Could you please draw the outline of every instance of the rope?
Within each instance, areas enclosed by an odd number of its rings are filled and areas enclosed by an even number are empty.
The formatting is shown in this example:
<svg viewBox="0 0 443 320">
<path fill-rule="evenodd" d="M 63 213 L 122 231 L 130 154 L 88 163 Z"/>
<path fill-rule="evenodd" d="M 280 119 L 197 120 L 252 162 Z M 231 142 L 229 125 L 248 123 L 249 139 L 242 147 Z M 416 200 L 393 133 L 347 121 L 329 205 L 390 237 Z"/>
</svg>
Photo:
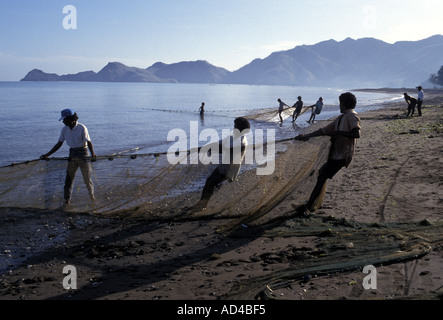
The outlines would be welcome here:
<svg viewBox="0 0 443 320">
<path fill-rule="evenodd" d="M 125 155 L 127 154 L 113 154 L 96 156 L 95 158 L 91 157 L 85 157 L 86 160 L 96 161 L 99 160 L 108 160 L 112 161 L 116 158 L 126 158 L 135 159 L 138 157 L 143 157 L 152 156 L 157 158 L 163 155 L 173 154 L 177 154 L 180 152 L 176 151 L 177 152 L 157 152 L 137 154 Z M 55 160 L 62 161 L 68 161 L 70 157 L 52 157 L 44 160 L 40 159 L 36 159 L 15 163 L 11 163 L 10 165 L 2 166 L 0 168 L 14 167 L 20 165 L 27 164 L 39 161 L 51 161 Z M 269 143 L 265 142 L 263 144 L 257 145 L 248 145 L 246 149 L 251 149 L 255 150 L 258 147 L 266 146 Z M 200 151 L 202 147 L 198 147 L 200 148 L 186 150 L 186 154 L 189 155 L 192 153 Z M 285 139 L 276 140 L 275 143 L 281 143 L 296 139 L 294 138 L 283 138 Z"/>
<path fill-rule="evenodd" d="M 249 108 L 243 109 L 245 108 L 239 109 L 219 109 L 213 108 L 209 110 L 205 110 L 204 113 L 230 112 L 254 111 L 261 111 L 266 110 L 273 111 L 277 108 L 271 107 L 265 107 L 263 108 Z M 190 110 L 169 109 L 151 108 L 143 108 L 144 110 L 159 111 L 163 112 L 182 113 L 200 113 L 200 111 Z M 302 107 L 302 111 L 301 111 L 300 115 L 302 114 L 310 108 L 312 108 L 316 105 L 312 106 L 306 106 Z M 294 106 L 289 106 L 291 107 L 284 108 L 282 112 L 288 111 L 288 110 L 297 108 Z M 275 112 L 278 113 L 278 111 Z"/>
<path fill-rule="evenodd" d="M 241 109 L 217 109 L 205 110 L 204 113 L 208 113 L 227 112 L 235 112 L 250 111 L 254 111 L 267 110 L 272 108 L 249 108 L 243 109 L 245 108 Z M 152 108 L 142 108 L 146 110 L 165 112 L 186 113 L 200 113 L 200 111 L 190 110 L 167 109 Z M 289 107 L 292 108 L 294 107 Z"/>
<path fill-rule="evenodd" d="M 113 153 L 115 154 L 104 155 L 98 156 L 95 158 L 89 157 L 85 158 L 93 161 L 107 159 L 111 161 L 117 158 L 126 158 L 135 159 L 139 156 L 142 157 L 147 156 L 151 156 L 158 157 L 162 155 L 167 155 L 171 153 L 165 152 L 151 152 L 153 153 L 135 154 L 128 155 Z M 213 113 L 220 112 L 253 111 L 259 111 L 268 110 L 265 114 L 272 113 L 279 114 L 274 108 L 261 108 L 257 109 L 241 109 L 227 110 L 229 109 L 221 110 L 211 110 L 205 111 L 205 113 L 209 112 Z M 4 168 L 16 166 L 41 161 L 41 159 L 33 159 L 31 160 L 27 160 L 20 162 L 15 162 L 4 166 L 0 166 L 0 168 Z M 168 109 L 146 108 L 142 109 L 157 111 L 167 112 L 188 113 L 200 113 L 197 111 L 173 110 Z M 53 157 L 46 159 L 46 161 L 53 160 L 57 160 L 66 161 L 70 159 L 67 157 Z M 278 140 L 274 143 L 280 143 L 288 141 L 295 138 L 287 138 L 285 139 Z M 257 115 L 251 116 L 247 116 L 247 118 L 254 119 L 258 118 L 264 114 L 255 114 Z M 307 107 L 303 107 L 299 115 L 301 115 L 307 111 L 311 106 Z M 291 109 L 296 108 L 294 106 L 285 108 L 282 112 L 285 112 Z M 188 156 L 191 152 L 191 150 L 187 150 Z M 263 146 L 267 144 L 264 142 Z M 198 152 L 200 149 L 198 147 Z M 255 151 L 255 144 L 254 149 Z"/>
</svg>

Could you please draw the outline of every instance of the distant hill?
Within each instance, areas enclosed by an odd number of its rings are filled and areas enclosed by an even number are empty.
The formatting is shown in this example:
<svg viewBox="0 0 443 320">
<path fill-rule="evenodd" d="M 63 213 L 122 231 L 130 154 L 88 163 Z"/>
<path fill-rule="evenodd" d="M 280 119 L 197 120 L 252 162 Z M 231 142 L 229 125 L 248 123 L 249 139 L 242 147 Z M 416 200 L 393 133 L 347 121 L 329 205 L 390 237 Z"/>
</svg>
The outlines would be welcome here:
<svg viewBox="0 0 443 320">
<path fill-rule="evenodd" d="M 31 71 L 20 81 L 80 81 L 103 82 L 177 82 L 173 80 L 160 79 L 148 70 L 134 67 L 130 67 L 118 62 L 110 62 L 102 69 L 97 73 L 90 71 L 82 72 L 75 74 L 64 75 L 60 76 L 56 74 L 49 74 L 37 69 Z"/>
<path fill-rule="evenodd" d="M 234 83 L 287 85 L 302 85 L 325 86 L 395 87 L 414 86 L 425 81 L 431 73 L 435 73 L 443 63 L 443 35 L 437 35 L 424 40 L 411 42 L 399 42 L 391 44 L 372 38 L 366 38 L 355 40 L 348 38 L 339 42 L 332 40 L 326 41 L 313 45 L 298 46 L 290 50 L 273 53 L 265 59 L 257 59 L 231 74 L 230 81 Z"/>
<path fill-rule="evenodd" d="M 56 74 L 52 74 L 46 73 L 41 70 L 37 69 L 34 69 L 29 72 L 28 73 L 21 81 L 60 81 L 60 76 Z"/>
<path fill-rule="evenodd" d="M 37 69 L 31 71 L 20 81 L 89 81 L 112 82 L 167 82 L 190 83 L 216 83 L 239 84 L 280 85 L 353 87 L 409 87 L 424 83 L 431 73 L 435 73 L 443 64 L 443 35 L 436 35 L 420 41 L 402 41 L 391 44 L 372 38 L 365 38 L 356 40 L 349 38 L 339 42 L 332 40 L 325 41 L 312 45 L 302 45 L 286 51 L 275 52 L 264 59 L 256 59 L 234 72 L 212 65 L 204 60 L 182 62 L 166 64 L 159 61 L 146 69 L 130 67 L 118 62 L 110 62 L 101 70 L 97 73 L 89 71 L 68 75 L 49 74 Z"/>
<path fill-rule="evenodd" d="M 158 77 L 164 79 L 172 79 L 182 83 L 226 83 L 230 73 L 228 70 L 218 67 L 213 66 L 206 61 L 199 60 L 199 61 L 182 62 L 171 64 L 166 64 L 159 62 L 146 69 L 154 74 Z"/>
</svg>

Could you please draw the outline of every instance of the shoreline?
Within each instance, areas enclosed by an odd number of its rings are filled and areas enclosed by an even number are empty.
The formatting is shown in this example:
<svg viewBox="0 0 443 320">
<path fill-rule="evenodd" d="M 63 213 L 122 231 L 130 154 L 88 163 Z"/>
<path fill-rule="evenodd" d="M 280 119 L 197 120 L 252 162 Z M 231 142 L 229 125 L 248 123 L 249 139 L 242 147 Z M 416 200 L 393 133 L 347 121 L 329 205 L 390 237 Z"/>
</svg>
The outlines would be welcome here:
<svg viewBox="0 0 443 320">
<path fill-rule="evenodd" d="M 136 219 L 78 216 L 60 211 L 55 211 L 42 216 L 43 225 L 49 230 L 45 237 L 50 238 L 52 226 L 58 223 L 69 230 L 68 238 L 47 247 L 19 267 L 3 274 L 0 279 L 0 300 L 29 299 L 102 299 L 203 300 L 227 299 L 231 291 L 242 283 L 286 269 L 295 263 L 288 254 L 298 248 L 310 255 L 317 251 L 324 238 L 318 235 L 283 237 L 270 237 L 255 233 L 246 228 L 243 236 L 232 237 L 216 231 L 237 218 L 197 219 L 178 221 L 148 221 L 138 214 Z M 443 99 L 439 93 L 426 95 L 422 117 L 405 118 L 406 104 L 402 102 L 389 103 L 387 107 L 361 113 L 363 129 L 351 167 L 341 170 L 328 184 L 324 206 L 316 215 L 316 220 L 331 216 L 360 223 L 371 223 L 442 222 L 441 201 L 436 193 L 441 169 L 441 160 L 426 146 L 430 143 L 441 151 L 441 123 Z M 323 275 L 310 275 L 309 281 L 296 281 L 268 292 L 269 298 L 280 300 L 317 299 L 429 299 L 441 294 L 442 269 L 441 242 L 439 237 L 431 250 L 420 258 L 378 268 L 380 287 L 376 290 L 363 290 L 360 285 L 364 276 L 361 272 L 349 271 Z M 80 289 L 67 291 L 61 285 L 63 268 L 67 263 L 78 267 Z M 291 195 L 279 205 L 282 212 L 291 210 Z M 10 215 L 5 223 L 11 223 L 11 234 L 19 223 Z M 35 218 L 42 212 L 27 210 L 30 216 Z M 323 125 L 322 121 L 306 129 L 314 130 Z M 411 200 L 411 189 L 417 200 L 418 204 Z M 220 193 L 220 197 L 230 192 L 225 188 Z M 278 160 L 290 161 L 281 155 Z M 399 231 L 397 237 L 407 237 Z M 409 164 L 405 160 L 409 157 L 413 157 Z M 26 246 L 25 241 L 15 244 Z M 198 192 L 190 196 L 196 199 Z"/>
<path fill-rule="evenodd" d="M 170 144 L 165 143 L 167 130 L 163 132 L 155 139 L 137 139 L 137 141 L 132 143 L 117 141 L 117 143 L 110 144 L 102 139 L 99 135 L 106 134 L 106 130 L 101 129 L 97 133 L 90 132 L 97 137 L 97 150 L 100 151 L 99 154 L 112 156 L 114 154 L 118 154 L 122 153 L 131 154 L 160 153 L 165 152 Z M 24 146 L 20 149 L 8 148 L 8 151 L 4 154 L 4 158 L 1 165 L 2 167 L 14 164 L 31 161 L 39 157 L 41 151 L 47 148 L 46 144 L 39 143 L 25 147 L 27 144 L 22 144 L 20 140 L 14 141 L 13 139 L 10 143 L 17 143 L 21 146 Z M 333 95 L 333 97 L 325 100 L 326 104 L 322 115 L 316 118 L 322 118 L 328 110 L 327 111 L 328 106 L 333 108 L 329 110 L 336 110 L 335 106 L 338 94 L 337 90 L 326 90 L 329 88 L 309 88 L 308 86 L 306 93 L 309 97 L 304 97 L 309 100 L 304 101 L 307 104 L 311 104 L 315 102 L 318 94 L 325 94 L 328 96 Z M 261 112 L 259 111 L 252 111 L 252 104 L 257 108 L 268 107 L 272 110 L 277 110 L 272 103 L 267 100 L 269 102 L 264 106 L 256 102 L 246 103 L 243 109 L 247 109 L 240 115 L 247 115 L 250 111 L 255 112 Z M 225 116 L 225 112 L 216 113 L 219 108 L 218 103 L 214 107 L 210 108 L 209 107 L 207 120 L 214 121 L 213 117 Z M 101 126 L 100 122 L 95 120 L 94 116 L 85 123 L 92 128 L 90 130 L 96 131 Z M 301 90 L 303 88 L 292 87 L 288 87 L 282 91 L 290 97 L 292 92 Z M 179 114 L 171 114 L 166 116 L 172 118 L 176 117 L 182 117 L 182 114 L 178 113 Z M 219 127 L 212 122 L 211 127 L 220 130 L 225 128 L 225 127 Z M 363 94 L 366 96 L 375 96 L 379 97 L 385 95 L 377 94 Z M 67 153 L 62 152 L 61 154 L 56 153 L 55 156 L 62 157 L 66 156 Z M 268 128 L 273 127 L 262 123 L 258 125 Z M 54 127 L 50 127 L 56 134 L 60 133 Z M 315 93 L 315 99 L 310 101 L 312 93 Z M 260 91 L 260 87 L 254 88 L 254 92 Z M 196 114 L 191 116 L 196 118 L 193 120 L 199 120 Z M 152 116 L 165 116 L 163 113 L 157 115 L 155 114 Z M 182 112 L 187 110 L 187 108 L 180 110 L 174 110 Z M 372 98 L 368 98 L 366 102 L 370 103 Z M 265 89 L 271 92 L 273 87 Z M 189 127 L 184 126 L 185 131 L 188 131 Z M 223 104 L 220 104 L 221 109 L 225 109 Z M 230 128 L 232 123 L 229 123 L 226 128 Z M 129 129 L 132 124 L 127 124 Z M 32 134 L 28 133 L 26 135 L 32 136 Z M 88 90 L 83 93 L 88 94 Z M 215 121 L 220 121 L 222 118 L 216 120 Z M 179 105 L 175 106 L 180 109 Z M 290 102 L 292 98 L 288 98 Z M 140 110 L 144 110 L 143 106 Z M 14 122 L 18 120 L 10 120 Z M 79 103 L 82 103 L 81 98 Z M 113 121 L 111 119 L 107 121 Z M 45 128 L 49 130 L 49 127 Z M 131 150 L 132 149 L 135 151 L 128 151 Z"/>
</svg>

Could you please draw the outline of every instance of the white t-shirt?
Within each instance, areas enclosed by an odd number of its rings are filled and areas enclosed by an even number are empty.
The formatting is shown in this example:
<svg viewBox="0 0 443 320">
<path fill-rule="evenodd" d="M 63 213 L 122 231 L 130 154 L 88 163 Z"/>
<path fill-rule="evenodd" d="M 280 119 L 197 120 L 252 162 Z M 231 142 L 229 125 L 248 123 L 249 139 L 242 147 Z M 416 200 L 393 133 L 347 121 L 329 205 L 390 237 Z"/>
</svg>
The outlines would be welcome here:
<svg viewBox="0 0 443 320">
<path fill-rule="evenodd" d="M 71 130 L 69 126 L 64 126 L 62 129 L 59 139 L 60 143 L 66 141 L 70 148 L 79 148 L 86 147 L 88 141 L 91 141 L 89 135 L 87 128 L 82 124 L 77 122 L 77 123 L 72 130 Z"/>
<path fill-rule="evenodd" d="M 245 156 L 245 150 L 248 144 L 247 140 L 245 136 L 241 135 L 234 134 L 233 136 L 229 136 L 223 140 L 222 146 L 224 150 L 221 155 L 222 163 L 218 167 L 220 172 L 224 173 L 230 181 L 236 181 L 239 172 L 241 167 L 241 163 Z M 230 143 L 233 142 L 233 145 Z"/>
</svg>

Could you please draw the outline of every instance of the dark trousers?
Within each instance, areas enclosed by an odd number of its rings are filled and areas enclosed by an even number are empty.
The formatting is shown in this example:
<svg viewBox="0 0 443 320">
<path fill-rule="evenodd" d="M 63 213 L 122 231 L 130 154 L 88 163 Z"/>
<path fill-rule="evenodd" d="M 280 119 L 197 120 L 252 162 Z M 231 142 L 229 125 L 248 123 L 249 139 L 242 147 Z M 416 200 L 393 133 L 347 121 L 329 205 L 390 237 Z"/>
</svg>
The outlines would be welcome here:
<svg viewBox="0 0 443 320">
<path fill-rule="evenodd" d="M 306 208 L 311 211 L 315 211 L 317 209 L 322 205 L 323 197 L 325 191 L 327 179 L 331 179 L 339 170 L 345 166 L 346 160 L 334 160 L 330 159 L 320 169 L 316 184 L 306 205 Z"/>
<path fill-rule="evenodd" d="M 416 103 L 412 103 L 412 102 L 408 104 L 408 111 L 407 116 L 411 115 L 412 116 L 414 114 L 415 110 Z"/>
<path fill-rule="evenodd" d="M 205 185 L 203 189 L 201 200 L 203 200 L 208 201 L 214 193 L 215 187 L 227 179 L 226 175 L 225 174 L 220 172 L 218 168 L 215 168 L 213 172 L 211 174 L 207 179 Z"/>
<path fill-rule="evenodd" d="M 420 116 L 422 115 L 421 108 L 423 100 L 422 102 L 422 100 L 418 100 L 417 105 L 417 109 L 419 117 Z"/>
</svg>

